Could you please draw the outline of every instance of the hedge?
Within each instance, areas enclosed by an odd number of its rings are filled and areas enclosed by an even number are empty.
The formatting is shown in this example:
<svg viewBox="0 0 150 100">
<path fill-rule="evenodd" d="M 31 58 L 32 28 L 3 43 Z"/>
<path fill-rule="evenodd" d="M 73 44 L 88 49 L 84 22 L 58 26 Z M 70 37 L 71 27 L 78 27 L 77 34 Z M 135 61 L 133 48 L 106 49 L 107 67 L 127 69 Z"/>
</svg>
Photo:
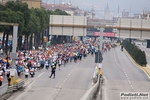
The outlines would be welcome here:
<svg viewBox="0 0 150 100">
<path fill-rule="evenodd" d="M 146 66 L 147 62 L 145 52 L 144 51 L 140 51 L 142 50 L 140 49 L 136 46 L 132 44 L 127 40 L 123 40 L 122 44 L 126 50 L 135 61 L 137 63 L 142 66 Z"/>
</svg>

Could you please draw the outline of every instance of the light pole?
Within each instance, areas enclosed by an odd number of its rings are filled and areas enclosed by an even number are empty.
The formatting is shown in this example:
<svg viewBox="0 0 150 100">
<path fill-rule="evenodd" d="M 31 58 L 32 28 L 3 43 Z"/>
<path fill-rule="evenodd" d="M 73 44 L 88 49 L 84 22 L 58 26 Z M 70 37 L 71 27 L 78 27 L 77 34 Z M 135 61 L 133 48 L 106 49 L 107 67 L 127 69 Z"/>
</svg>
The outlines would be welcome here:
<svg viewBox="0 0 150 100">
<path fill-rule="evenodd" d="M 10 54 L 11 59 L 12 57 L 12 69 L 10 71 L 11 80 L 10 84 L 13 85 L 14 83 L 16 71 L 16 63 L 17 55 L 16 51 L 17 39 L 18 29 L 18 25 L 14 26 L 13 27 L 13 43 L 12 48 L 13 46 L 12 51 Z"/>
</svg>

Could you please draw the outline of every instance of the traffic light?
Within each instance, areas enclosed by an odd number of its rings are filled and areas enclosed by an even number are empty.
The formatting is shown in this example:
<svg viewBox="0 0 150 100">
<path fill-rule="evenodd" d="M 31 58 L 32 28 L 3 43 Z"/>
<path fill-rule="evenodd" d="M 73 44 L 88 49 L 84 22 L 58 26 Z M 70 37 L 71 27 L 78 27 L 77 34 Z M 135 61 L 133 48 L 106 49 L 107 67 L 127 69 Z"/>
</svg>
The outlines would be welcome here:
<svg viewBox="0 0 150 100">
<path fill-rule="evenodd" d="M 47 41 L 46 36 L 43 37 L 43 38 L 44 43 L 45 42 Z"/>
<path fill-rule="evenodd" d="M 99 49 L 96 53 L 95 51 L 95 63 L 102 63 L 103 58 L 101 53 Z"/>
</svg>

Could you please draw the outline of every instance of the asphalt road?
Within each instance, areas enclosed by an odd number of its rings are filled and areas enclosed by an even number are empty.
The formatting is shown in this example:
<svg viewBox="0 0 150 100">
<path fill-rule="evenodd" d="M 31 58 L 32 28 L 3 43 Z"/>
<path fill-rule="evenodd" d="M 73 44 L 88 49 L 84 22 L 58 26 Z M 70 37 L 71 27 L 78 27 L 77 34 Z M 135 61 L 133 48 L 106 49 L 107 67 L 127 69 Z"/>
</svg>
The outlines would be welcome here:
<svg viewBox="0 0 150 100">
<path fill-rule="evenodd" d="M 103 72 L 105 83 L 103 87 L 103 89 L 102 96 L 103 100 L 120 100 L 120 92 L 150 92 L 150 80 L 146 73 L 139 68 L 134 65 L 129 58 L 125 53 L 125 51 L 122 52 L 119 47 L 116 48 L 112 49 L 106 53 L 105 52 L 103 57 L 104 57 L 102 70 Z"/>
<path fill-rule="evenodd" d="M 79 100 L 83 95 L 92 85 L 92 81 L 91 79 L 93 75 L 95 67 L 94 59 L 94 55 L 92 58 L 90 55 L 85 59 L 83 59 L 83 60 L 76 63 L 68 63 L 64 68 L 63 66 L 59 72 L 58 68 L 57 67 L 56 73 L 56 77 L 55 79 L 47 77 L 50 75 L 50 71 L 48 71 L 44 70 L 31 84 L 27 86 L 25 90 L 14 94 L 7 100 Z"/>
</svg>

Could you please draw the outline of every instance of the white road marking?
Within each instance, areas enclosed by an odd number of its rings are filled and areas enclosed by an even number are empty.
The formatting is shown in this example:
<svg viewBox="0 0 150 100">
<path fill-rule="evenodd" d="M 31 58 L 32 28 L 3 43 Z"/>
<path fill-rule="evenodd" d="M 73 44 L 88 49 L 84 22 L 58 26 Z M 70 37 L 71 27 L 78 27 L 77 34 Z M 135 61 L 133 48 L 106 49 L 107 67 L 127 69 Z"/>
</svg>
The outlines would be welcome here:
<svg viewBox="0 0 150 100">
<path fill-rule="evenodd" d="M 41 76 L 46 72 L 44 72 L 42 73 L 35 78 L 32 83 L 27 86 L 27 88 L 30 88 L 35 81 Z"/>
<path fill-rule="evenodd" d="M 130 84 L 131 87 L 132 85 L 130 79 L 129 81 L 128 79 L 128 83 Z"/>
<path fill-rule="evenodd" d="M 123 67 L 121 68 L 125 75 L 126 79 L 127 79 L 130 86 L 133 91 L 134 91 L 134 89 L 130 80 L 124 68 Z M 112 54 L 114 54 L 115 62 L 116 63 L 118 67 L 120 67 L 119 63 L 117 63 L 116 57 L 114 53 Z"/>
<path fill-rule="evenodd" d="M 128 76 L 127 79 L 128 80 L 129 80 Z"/>
<path fill-rule="evenodd" d="M 30 90 L 32 85 L 39 77 L 45 73 L 44 71 L 43 73 L 42 73 L 35 78 L 32 82 L 33 83 L 29 84 L 25 90 L 26 91 L 22 93 L 15 98 L 15 100 L 19 100 L 25 96 L 28 91 L 29 90 Z"/>
<path fill-rule="evenodd" d="M 51 100 L 55 100 L 56 98 L 56 96 L 60 91 L 63 85 L 64 82 L 65 84 L 65 82 L 71 73 L 72 72 L 69 73 L 68 74 L 59 87 L 59 88 L 54 96 L 54 98 L 53 96 Z M 77 66 L 78 66 L 79 63 L 78 62 L 76 66 L 75 66 L 74 67 L 71 71 L 73 71 L 75 67 Z"/>
</svg>

